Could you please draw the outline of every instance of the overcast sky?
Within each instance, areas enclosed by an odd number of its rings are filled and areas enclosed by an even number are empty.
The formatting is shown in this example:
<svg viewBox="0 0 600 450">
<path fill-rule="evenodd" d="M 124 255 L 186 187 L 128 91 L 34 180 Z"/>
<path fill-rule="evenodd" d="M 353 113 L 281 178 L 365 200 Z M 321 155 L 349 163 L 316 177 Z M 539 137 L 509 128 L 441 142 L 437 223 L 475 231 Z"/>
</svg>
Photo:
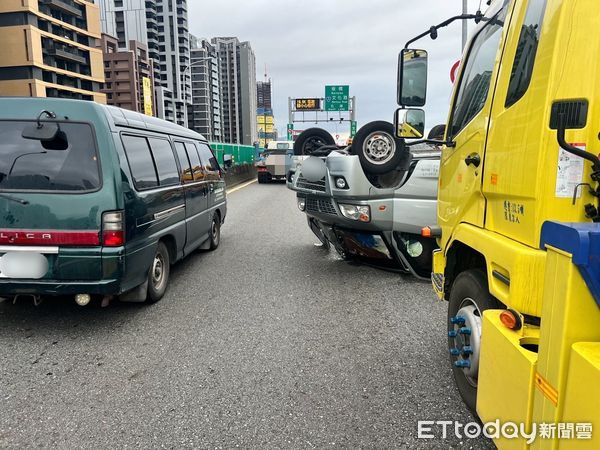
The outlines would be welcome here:
<svg viewBox="0 0 600 450">
<path fill-rule="evenodd" d="M 407 40 L 451 16 L 461 12 L 462 0 L 251 0 L 222 0 L 216 1 L 188 0 L 190 32 L 199 37 L 236 36 L 243 41 L 250 41 L 256 55 L 258 80 L 264 79 L 265 63 L 273 83 L 274 109 L 277 127 L 281 132 L 285 131 L 287 120 L 287 97 L 323 97 L 325 84 L 350 84 L 350 95 L 357 96 L 357 118 L 359 127 L 372 120 L 392 120 L 395 108 L 397 55 Z M 426 38 L 414 44 L 429 51 L 428 103 L 426 107 L 428 129 L 437 124 L 445 122 L 452 88 L 449 75 L 450 67 L 461 57 L 461 28 L 458 22 L 441 31 L 436 41 Z M 474 12 L 480 4 L 480 0 L 469 0 L 469 12 Z M 482 0 L 483 10 L 487 2 Z"/>
</svg>

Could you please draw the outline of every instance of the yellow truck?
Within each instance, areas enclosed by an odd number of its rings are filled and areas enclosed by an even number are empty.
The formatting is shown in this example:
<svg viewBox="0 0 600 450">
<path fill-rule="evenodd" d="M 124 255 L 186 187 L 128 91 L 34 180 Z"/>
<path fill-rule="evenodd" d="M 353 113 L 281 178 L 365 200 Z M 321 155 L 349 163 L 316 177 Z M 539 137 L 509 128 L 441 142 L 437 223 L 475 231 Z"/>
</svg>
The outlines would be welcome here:
<svg viewBox="0 0 600 450">
<path fill-rule="evenodd" d="M 478 24 L 464 52 L 454 92 L 442 148 L 438 200 L 438 223 L 423 230 L 424 234 L 437 237 L 440 249 L 434 255 L 432 283 L 438 296 L 448 301 L 448 346 L 454 379 L 465 402 L 483 422 L 516 423 L 535 435 L 535 440 L 505 433 L 493 438 L 499 448 L 569 449 L 576 448 L 600 449 L 600 159 L 600 3 L 596 0 L 496 0 L 484 14 L 452 18 L 408 42 L 399 59 L 398 102 L 395 125 L 398 137 L 412 138 L 423 133 L 426 92 L 427 51 L 410 47 L 415 40 L 428 35 L 435 39 L 439 29 L 456 19 L 474 18 Z"/>
</svg>

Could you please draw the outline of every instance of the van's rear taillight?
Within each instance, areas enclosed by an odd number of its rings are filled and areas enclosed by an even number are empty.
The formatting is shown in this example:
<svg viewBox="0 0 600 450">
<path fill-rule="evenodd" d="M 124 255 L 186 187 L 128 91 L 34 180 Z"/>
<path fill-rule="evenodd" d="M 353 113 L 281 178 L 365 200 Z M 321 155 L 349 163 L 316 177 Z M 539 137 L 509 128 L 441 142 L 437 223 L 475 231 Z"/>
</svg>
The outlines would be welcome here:
<svg viewBox="0 0 600 450">
<path fill-rule="evenodd" d="M 102 216 L 102 245 L 110 247 L 116 247 L 121 246 L 125 243 L 124 226 L 124 217 L 122 211 L 114 211 L 112 212 L 105 212 Z"/>
</svg>

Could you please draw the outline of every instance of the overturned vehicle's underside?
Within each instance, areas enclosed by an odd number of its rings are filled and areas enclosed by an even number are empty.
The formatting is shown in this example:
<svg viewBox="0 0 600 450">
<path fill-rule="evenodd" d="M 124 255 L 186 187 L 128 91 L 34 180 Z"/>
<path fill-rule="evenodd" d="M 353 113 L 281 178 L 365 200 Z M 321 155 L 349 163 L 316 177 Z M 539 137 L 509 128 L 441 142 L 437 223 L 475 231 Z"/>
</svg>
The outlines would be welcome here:
<svg viewBox="0 0 600 450">
<path fill-rule="evenodd" d="M 395 138 L 392 125 L 386 122 L 378 121 L 367 124 L 359 130 L 351 146 L 339 149 L 324 129 L 308 129 L 299 136 L 294 147 L 294 163 L 287 177 L 288 187 L 297 192 L 298 208 L 306 213 L 309 227 L 327 249 L 332 245 L 344 259 L 357 259 L 383 267 L 410 273 L 423 278 L 430 277 L 432 253 L 437 246 L 434 238 L 422 236 L 422 229 L 436 225 L 436 203 L 440 156 L 439 149 L 425 144 L 408 148 L 402 139 Z"/>
</svg>

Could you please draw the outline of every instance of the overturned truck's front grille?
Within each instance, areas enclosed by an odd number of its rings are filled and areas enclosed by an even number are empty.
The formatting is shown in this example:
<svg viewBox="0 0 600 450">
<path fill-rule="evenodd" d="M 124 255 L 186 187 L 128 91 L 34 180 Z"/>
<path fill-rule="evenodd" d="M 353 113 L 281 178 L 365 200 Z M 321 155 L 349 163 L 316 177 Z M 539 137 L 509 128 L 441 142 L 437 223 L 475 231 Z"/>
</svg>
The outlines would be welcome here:
<svg viewBox="0 0 600 450">
<path fill-rule="evenodd" d="M 297 188 L 310 190 L 322 192 L 326 192 L 326 182 L 324 177 L 321 180 L 314 182 L 309 181 L 300 175 L 297 182 Z"/>
<path fill-rule="evenodd" d="M 322 213 L 326 214 L 337 215 L 336 210 L 331 199 L 326 199 L 312 198 L 310 197 L 306 199 L 306 210 L 308 211 Z"/>
</svg>

